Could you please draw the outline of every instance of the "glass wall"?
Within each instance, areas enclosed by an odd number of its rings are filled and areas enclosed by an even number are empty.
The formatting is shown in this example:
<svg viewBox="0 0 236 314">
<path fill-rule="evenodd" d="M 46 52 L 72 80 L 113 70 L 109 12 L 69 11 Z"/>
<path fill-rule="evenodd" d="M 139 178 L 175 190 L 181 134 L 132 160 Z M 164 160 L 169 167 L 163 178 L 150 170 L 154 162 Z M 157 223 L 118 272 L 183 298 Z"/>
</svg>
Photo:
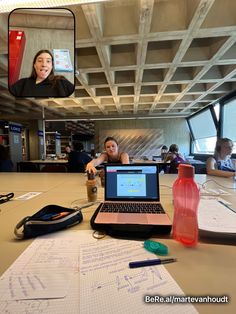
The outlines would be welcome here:
<svg viewBox="0 0 236 314">
<path fill-rule="evenodd" d="M 231 92 L 233 93 L 228 94 L 220 99 L 216 104 L 210 105 L 202 110 L 187 118 L 188 125 L 190 130 L 191 138 L 191 153 L 204 155 L 213 154 L 217 137 L 230 138 L 234 143 L 233 155 L 236 153 L 236 91 Z"/>
<path fill-rule="evenodd" d="M 210 106 L 205 109 L 188 118 L 187 119 L 191 134 L 192 138 L 192 153 L 199 154 L 212 154 L 214 151 L 217 135 L 217 119 L 214 108 L 213 106 Z"/>
<path fill-rule="evenodd" d="M 234 146 L 233 153 L 236 153 L 236 97 L 233 98 L 224 102 L 223 100 L 222 104 L 221 117 L 222 117 L 221 122 L 221 137 L 224 137 L 229 138 L 234 142 Z"/>
</svg>

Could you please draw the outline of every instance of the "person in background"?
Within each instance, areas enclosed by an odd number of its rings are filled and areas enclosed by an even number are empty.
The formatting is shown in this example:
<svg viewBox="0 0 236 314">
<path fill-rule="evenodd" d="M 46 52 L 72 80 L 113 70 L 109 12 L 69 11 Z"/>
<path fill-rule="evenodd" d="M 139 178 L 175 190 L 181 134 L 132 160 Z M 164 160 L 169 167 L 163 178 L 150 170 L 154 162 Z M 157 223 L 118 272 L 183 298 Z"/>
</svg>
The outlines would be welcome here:
<svg viewBox="0 0 236 314">
<path fill-rule="evenodd" d="M 160 154 L 161 158 L 161 160 L 163 163 L 162 165 L 160 162 L 159 167 L 159 173 L 164 174 L 162 173 L 167 173 L 167 169 L 168 169 L 166 162 L 165 164 L 164 161 L 167 155 L 168 151 L 168 147 L 165 145 L 164 144 L 161 148 Z"/>
<path fill-rule="evenodd" d="M 165 163 L 169 163 L 168 167 L 166 172 L 171 173 L 178 173 L 178 167 L 180 163 L 186 163 L 185 159 L 183 157 L 179 152 L 179 149 L 177 144 L 172 144 L 169 148 L 169 150 L 166 156 L 164 161 Z"/>
<path fill-rule="evenodd" d="M 1 144 L 0 145 L 0 172 L 9 172 L 13 171 L 13 164 L 9 156 L 9 154 L 7 148 Z"/>
<path fill-rule="evenodd" d="M 219 176 L 224 177 L 233 177 L 235 173 L 236 169 L 236 160 L 232 160 L 231 157 L 234 145 L 232 140 L 228 138 L 219 138 L 216 143 L 214 155 L 213 156 L 208 158 L 206 163 L 207 173 L 209 175 Z"/>
<path fill-rule="evenodd" d="M 66 155 L 65 159 L 68 159 L 69 158 L 69 154 L 70 154 L 72 150 L 70 145 L 68 145 L 65 147 L 65 151 Z"/>
<path fill-rule="evenodd" d="M 27 78 L 23 78 L 19 80 L 9 87 L 9 91 L 16 97 L 66 97 L 72 94 L 74 90 L 74 85 L 63 76 L 54 76 L 53 60 L 53 56 L 50 51 L 45 49 L 37 52 L 33 60 L 31 76 Z"/>
<path fill-rule="evenodd" d="M 120 152 L 119 150 L 118 143 L 115 138 L 111 137 L 107 137 L 104 142 L 104 144 L 105 152 L 101 154 L 98 158 L 94 159 L 90 162 L 87 164 L 86 171 L 91 172 L 95 174 L 97 171 L 95 167 L 105 162 L 110 163 L 130 164 L 129 163 L 129 157 L 127 153 L 125 152 Z"/>
<path fill-rule="evenodd" d="M 74 142 L 73 145 L 73 150 L 69 153 L 68 158 L 68 162 L 67 166 L 68 168 L 68 172 L 84 172 L 86 165 L 93 159 L 85 152 L 84 151 L 84 147 L 82 143 L 78 142 Z"/>
<path fill-rule="evenodd" d="M 164 162 L 178 163 L 185 162 L 185 160 L 183 156 L 179 153 L 179 148 L 177 144 L 171 144 L 171 147 L 170 145 L 169 150 L 164 160 Z"/>
<path fill-rule="evenodd" d="M 65 151 L 68 155 L 72 150 L 70 144 L 69 146 L 68 144 L 65 148 Z"/>
<path fill-rule="evenodd" d="M 167 155 L 168 151 L 168 147 L 165 145 L 163 145 L 161 149 L 161 159 L 164 160 L 165 160 L 165 158 Z"/>
</svg>

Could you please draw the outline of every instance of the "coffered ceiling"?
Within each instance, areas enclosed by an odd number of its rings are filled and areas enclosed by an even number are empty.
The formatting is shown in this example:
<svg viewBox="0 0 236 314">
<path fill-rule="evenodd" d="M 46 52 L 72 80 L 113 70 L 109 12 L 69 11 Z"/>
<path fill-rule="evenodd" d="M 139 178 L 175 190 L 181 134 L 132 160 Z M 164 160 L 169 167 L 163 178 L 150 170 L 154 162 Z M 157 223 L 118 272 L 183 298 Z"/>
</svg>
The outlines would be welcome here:
<svg viewBox="0 0 236 314">
<path fill-rule="evenodd" d="M 16 99 L 10 95 L 7 89 L 8 58 L 7 51 L 7 13 L 0 14 L 1 29 L 0 36 L 0 110 L 1 118 L 8 119 L 30 119 L 41 118 L 44 106 L 46 119 L 105 119 L 139 117 L 186 117 L 206 106 L 217 101 L 222 96 L 236 88 L 236 0 L 118 0 L 82 5 L 66 6 L 74 13 L 76 29 L 75 53 L 76 57 L 76 85 L 74 94 L 70 98 L 44 99 Z M 31 19 L 25 20 L 23 15 L 19 22 L 26 27 L 31 27 L 29 21 L 33 21 L 36 17 L 32 14 Z M 44 28 L 46 16 L 42 16 L 38 21 L 38 27 Z M 62 22 L 62 17 L 59 16 L 62 27 L 67 28 L 68 24 Z M 56 27 L 53 22 L 48 27 Z"/>
</svg>

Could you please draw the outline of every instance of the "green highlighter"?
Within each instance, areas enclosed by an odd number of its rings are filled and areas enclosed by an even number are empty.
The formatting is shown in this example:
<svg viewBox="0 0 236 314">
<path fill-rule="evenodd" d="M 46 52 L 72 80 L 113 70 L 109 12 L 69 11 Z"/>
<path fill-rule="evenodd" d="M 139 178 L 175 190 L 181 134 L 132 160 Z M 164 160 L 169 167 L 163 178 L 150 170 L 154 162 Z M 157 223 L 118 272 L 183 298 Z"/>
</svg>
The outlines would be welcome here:
<svg viewBox="0 0 236 314">
<path fill-rule="evenodd" d="M 159 242 L 158 242 L 151 240 L 148 240 L 144 241 L 144 248 L 150 252 L 154 253 L 158 255 L 168 255 L 168 247 L 165 245 Z"/>
</svg>

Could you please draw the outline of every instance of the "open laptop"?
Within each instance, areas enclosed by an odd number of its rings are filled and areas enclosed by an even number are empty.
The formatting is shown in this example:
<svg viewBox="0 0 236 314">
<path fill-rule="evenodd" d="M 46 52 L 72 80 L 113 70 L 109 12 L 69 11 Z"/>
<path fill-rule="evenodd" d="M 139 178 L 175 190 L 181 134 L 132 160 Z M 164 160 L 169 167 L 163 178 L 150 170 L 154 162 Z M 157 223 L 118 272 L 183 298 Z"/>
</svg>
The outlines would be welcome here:
<svg viewBox="0 0 236 314">
<path fill-rule="evenodd" d="M 116 164 L 105 165 L 105 201 L 100 206 L 96 217 L 94 221 L 95 225 L 114 224 L 133 224 L 159 226 L 167 226 L 168 231 L 170 232 L 172 223 L 169 217 L 165 212 L 160 202 L 158 165 L 148 163 L 146 164 L 136 164 L 114 165 Z"/>
</svg>

